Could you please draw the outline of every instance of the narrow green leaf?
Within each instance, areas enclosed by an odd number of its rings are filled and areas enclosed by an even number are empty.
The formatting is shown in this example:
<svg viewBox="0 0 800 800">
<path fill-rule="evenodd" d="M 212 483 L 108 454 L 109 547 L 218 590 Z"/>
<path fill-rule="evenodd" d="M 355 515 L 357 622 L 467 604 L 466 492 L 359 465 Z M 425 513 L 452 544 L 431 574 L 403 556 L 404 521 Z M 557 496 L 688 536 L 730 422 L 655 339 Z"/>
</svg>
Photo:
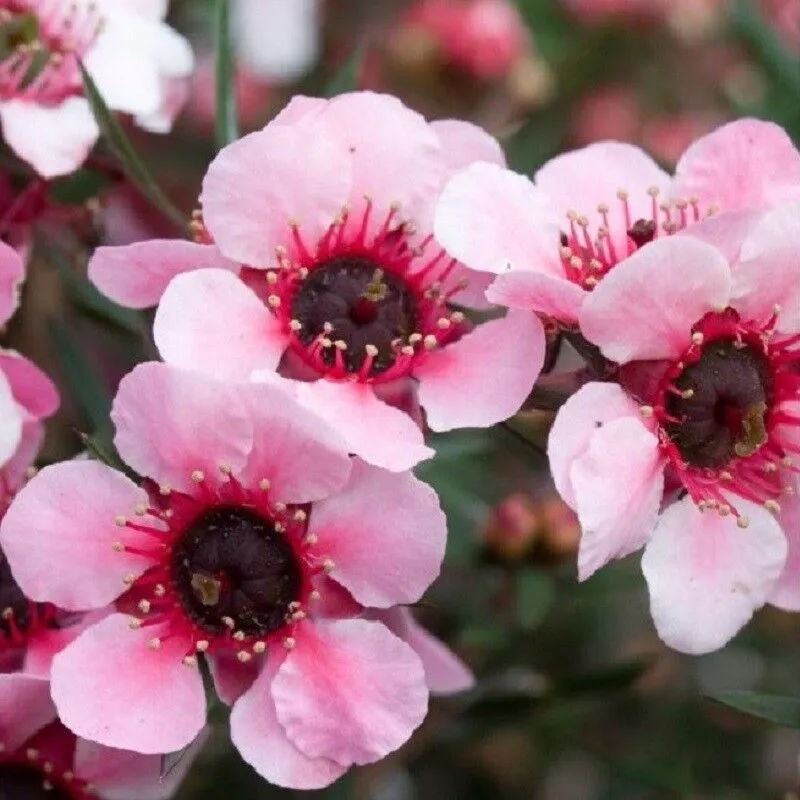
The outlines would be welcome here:
<svg viewBox="0 0 800 800">
<path fill-rule="evenodd" d="M 82 63 L 78 61 L 82 76 L 87 97 L 98 125 L 109 146 L 120 161 L 123 170 L 129 178 L 152 203 L 158 208 L 172 221 L 185 232 L 188 222 L 184 216 L 171 202 L 163 192 L 137 154 L 118 121 L 106 105 L 94 82 Z"/>
<path fill-rule="evenodd" d="M 358 81 L 364 55 L 364 50 L 363 46 L 359 45 L 354 50 L 350 56 L 334 76 L 325 89 L 324 95 L 329 98 L 358 89 Z"/>
<path fill-rule="evenodd" d="M 706 695 L 711 700 L 755 717 L 766 720 L 783 727 L 800 728 L 800 698 L 796 697 L 763 694 L 751 691 L 723 691 Z"/>
<path fill-rule="evenodd" d="M 217 0 L 214 35 L 216 59 L 215 73 L 216 113 L 216 136 L 217 144 L 220 149 L 239 138 L 236 90 L 234 80 L 235 68 L 231 46 L 229 0 Z"/>
<path fill-rule="evenodd" d="M 127 467 L 121 459 L 113 445 L 108 442 L 103 441 L 99 438 L 82 432 L 79 435 L 82 442 L 90 454 L 95 459 L 108 466 L 119 471 L 128 471 Z"/>
<path fill-rule="evenodd" d="M 58 359 L 61 371 L 71 393 L 92 427 L 93 433 L 101 437 L 110 430 L 109 414 L 111 406 L 111 398 L 93 365 L 88 362 L 81 348 L 66 325 L 51 318 L 49 322 L 49 330 L 55 353 Z"/>
<path fill-rule="evenodd" d="M 517 620 L 520 626 L 527 630 L 532 630 L 538 627 L 544 619 L 556 598 L 554 580 L 543 572 L 532 569 L 524 569 L 516 576 L 517 584 L 516 600 Z"/>
</svg>

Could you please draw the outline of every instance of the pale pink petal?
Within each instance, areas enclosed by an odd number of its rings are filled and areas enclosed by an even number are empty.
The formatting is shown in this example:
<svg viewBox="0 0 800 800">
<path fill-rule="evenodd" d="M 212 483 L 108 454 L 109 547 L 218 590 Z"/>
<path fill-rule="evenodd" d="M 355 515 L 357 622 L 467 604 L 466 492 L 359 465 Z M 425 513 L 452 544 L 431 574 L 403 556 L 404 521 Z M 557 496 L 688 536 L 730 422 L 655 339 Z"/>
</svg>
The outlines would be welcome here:
<svg viewBox="0 0 800 800">
<path fill-rule="evenodd" d="M 127 589 L 123 579 L 128 574 L 139 575 L 153 563 L 151 559 L 125 552 L 115 552 L 111 545 L 120 540 L 133 544 L 139 540 L 128 530 L 119 528 L 115 521 L 118 516 L 132 514 L 136 505 L 148 502 L 146 493 L 120 473 L 96 461 L 85 460 L 68 462 L 46 467 L 20 491 L 0 524 L 0 546 L 8 559 L 15 578 L 27 596 L 36 601 L 49 601 L 65 609 L 80 610 L 105 607 Z"/>
<path fill-rule="evenodd" d="M 163 359 L 176 366 L 199 371 L 224 380 L 244 380 L 256 369 L 276 369 L 288 341 L 270 310 L 234 274 L 218 269 L 205 269 L 178 276 L 171 281 L 162 298 L 155 317 L 153 332 L 156 344 Z"/>
<path fill-rule="evenodd" d="M 1 478 L 8 492 L 16 493 L 28 479 L 28 470 L 34 463 L 43 443 L 45 435 L 44 424 L 38 420 L 27 420 L 23 422 L 21 439 L 13 455 L 0 469 Z"/>
<path fill-rule="evenodd" d="M 117 430 L 115 444 L 122 458 L 139 473 L 178 490 L 193 489 L 192 473 L 199 470 L 212 481 L 220 475 L 220 465 L 226 465 L 237 471 L 243 467 L 252 446 L 253 428 L 246 404 L 239 400 L 234 387 L 199 374 L 185 371 L 156 362 L 140 365 L 122 379 L 112 408 L 111 417 Z"/>
<path fill-rule="evenodd" d="M 482 323 L 458 341 L 427 354 L 425 359 L 414 371 L 414 376 L 420 381 L 419 400 L 425 410 L 428 424 L 433 430 L 442 431 L 460 427 L 487 427 L 504 420 L 517 412 L 532 388 L 541 370 L 545 349 L 544 329 L 538 318 L 530 312 L 510 310 L 504 318 Z"/>
<path fill-rule="evenodd" d="M 397 472 L 404 471 L 434 455 L 434 451 L 425 446 L 422 431 L 408 415 L 388 405 L 376 397 L 371 386 L 356 382 L 339 382 L 320 380 L 315 382 L 297 384 L 298 400 L 330 424 L 344 440 L 348 451 L 377 466 Z"/>
<path fill-rule="evenodd" d="M 74 761 L 76 777 L 93 784 L 96 794 L 106 800 L 167 800 L 174 796 L 192 766 L 195 759 L 208 739 L 210 731 L 206 729 L 180 755 L 177 761 L 165 771 L 163 755 L 144 755 L 139 753 L 111 748 L 80 738 L 76 743 Z"/>
<path fill-rule="evenodd" d="M 133 308 L 146 308 L 157 304 L 172 278 L 179 274 L 205 268 L 219 268 L 238 273 L 239 265 L 223 257 L 216 246 L 196 244 L 192 242 L 179 240 L 151 240 L 118 247 L 101 247 L 95 250 L 88 267 L 89 277 L 99 290 L 119 304 Z"/>
<path fill-rule="evenodd" d="M 373 223 L 379 227 L 391 203 L 400 204 L 402 216 L 413 219 L 420 227 L 427 227 L 427 210 L 444 178 L 443 153 L 439 138 L 423 117 L 392 96 L 363 91 L 339 95 L 331 100 L 317 119 L 316 137 L 336 139 L 351 154 L 352 168 L 351 208 L 357 209 L 363 205 L 365 195 L 372 197 L 381 213 L 374 214 Z M 368 124 L 354 124 L 354 120 L 369 120 Z M 302 174 L 313 174 L 304 165 Z"/>
<path fill-rule="evenodd" d="M 782 497 L 779 521 L 787 539 L 788 551 L 786 562 L 783 571 L 768 600 L 771 604 L 788 611 L 800 611 L 800 497 L 797 492 L 799 487 L 795 484 L 795 495 Z"/>
<path fill-rule="evenodd" d="M 50 696 L 50 689 L 48 681 L 38 678 L 16 673 L 0 675 L 0 739 L 8 752 L 12 752 L 39 730 L 56 718 L 56 712 Z"/>
<path fill-rule="evenodd" d="M 52 672 L 52 695 L 62 722 L 79 736 L 107 746 L 149 754 L 166 753 L 180 750 L 192 742 L 204 726 L 206 714 L 206 701 L 201 677 L 197 669 L 188 667 L 183 662 L 189 643 L 180 637 L 165 638 L 157 649 L 148 645 L 162 631 L 159 626 L 130 629 L 128 615 L 114 614 L 87 630 L 54 660 Z"/>
<path fill-rule="evenodd" d="M 468 666 L 440 640 L 431 634 L 415 620 L 410 610 L 406 608 L 397 607 L 384 611 L 372 612 L 371 617 L 383 623 L 396 635 L 412 647 L 422 661 L 428 687 L 431 693 L 445 695 L 466 691 L 474 686 L 475 678 Z"/>
<path fill-rule="evenodd" d="M 713 246 L 723 254 L 730 265 L 736 264 L 739 259 L 743 243 L 764 215 L 764 211 L 743 210 L 726 213 L 717 214 L 690 225 L 675 235 L 687 235 L 695 239 L 699 239 Z"/>
<path fill-rule="evenodd" d="M 313 758 L 326 757 L 344 766 L 374 762 L 400 747 L 421 723 L 427 711 L 428 694 L 423 667 L 413 650 L 379 623 L 359 619 L 304 625 L 297 635 L 297 644 L 279 669 L 271 687 L 278 718 L 289 738 L 302 752 Z"/>
<path fill-rule="evenodd" d="M 586 580 L 598 569 L 614 558 L 621 558 L 641 548 L 650 537 L 662 500 L 664 485 L 664 465 L 657 436 L 645 427 L 639 418 L 627 416 L 601 424 L 589 440 L 587 450 L 575 459 L 570 471 L 571 483 L 576 501 L 576 509 L 582 530 L 578 559 L 579 580 Z"/>
<path fill-rule="evenodd" d="M 0 241 L 0 324 L 3 324 L 9 320 L 18 306 L 20 290 L 25 273 L 25 265 L 17 250 L 4 242 Z"/>
<path fill-rule="evenodd" d="M 576 510 L 578 503 L 578 498 L 572 483 L 572 467 L 575 461 L 589 451 L 593 435 L 603 426 L 615 420 L 631 417 L 635 418 L 639 413 L 637 404 L 616 383 L 587 383 L 560 408 L 550 432 L 548 444 L 548 454 L 551 472 L 556 489 L 567 504 Z"/>
<path fill-rule="evenodd" d="M 686 151 L 677 164 L 673 196 L 684 199 L 697 198 L 706 206 L 713 204 L 724 212 L 756 208 L 771 207 L 787 201 L 800 199 L 800 155 L 787 134 L 776 124 L 753 119 L 742 119 L 727 124 L 694 142 Z"/>
<path fill-rule="evenodd" d="M 479 162 L 472 165 L 451 179 L 442 193 L 437 205 L 434 226 L 436 239 L 450 255 L 475 270 L 499 274 L 512 270 L 533 270 L 557 277 L 564 276 L 559 255 L 559 220 L 548 197 L 525 177 L 493 164 Z"/>
<path fill-rule="evenodd" d="M 502 167 L 506 166 L 505 156 L 499 142 L 480 127 L 469 122 L 455 119 L 434 120 L 430 125 L 437 135 L 442 145 L 442 154 L 451 173 L 467 167 L 474 162 L 481 161 L 492 163 Z"/>
<path fill-rule="evenodd" d="M 293 95 L 283 109 L 270 121 L 269 125 L 291 125 L 299 121 L 308 115 L 318 115 L 327 107 L 329 100 L 321 98 L 311 97 L 303 95 Z"/>
<path fill-rule="evenodd" d="M 278 719 L 271 691 L 274 676 L 284 659 L 271 655 L 270 662 L 247 693 L 236 702 L 230 717 L 231 740 L 244 759 L 255 768 L 260 775 L 271 783 L 284 787 L 303 790 L 318 789 L 330 785 L 347 770 L 347 766 L 342 766 L 327 758 L 313 758 L 306 755 L 292 743 Z"/>
<path fill-rule="evenodd" d="M 23 415 L 13 396 L 11 387 L 6 377 L 0 372 L 0 467 L 10 460 L 18 448 L 22 439 L 23 427 Z"/>
<path fill-rule="evenodd" d="M 661 516 L 642 559 L 642 568 L 650 593 L 651 612 L 660 637 L 672 648 L 694 654 L 709 652 L 723 646 L 750 620 L 755 610 L 767 602 L 783 569 L 787 553 L 787 543 L 778 521 L 761 507 L 736 498 L 736 509 L 750 518 L 749 528 L 741 529 L 734 517 L 700 512 L 691 500 L 687 497 L 667 508 Z"/>
<path fill-rule="evenodd" d="M 99 130 L 90 110 L 87 99 L 79 97 L 69 97 L 59 104 L 52 106 L 41 105 L 25 100 L 15 99 L 0 103 L 0 121 L 5 139 L 9 146 L 21 159 L 29 164 L 44 178 L 53 178 L 73 172 L 81 166 L 99 135 Z"/>
<path fill-rule="evenodd" d="M 58 389 L 49 377 L 35 364 L 27 358 L 12 350 L 0 350 L 0 369 L 8 381 L 15 401 L 27 411 L 34 419 L 41 419 L 51 416 L 58 409 L 60 402 Z"/>
<path fill-rule="evenodd" d="M 566 216 L 570 211 L 585 216 L 590 222 L 590 230 L 596 231 L 604 222 L 597 209 L 602 205 L 609 207 L 608 226 L 612 241 L 621 252 L 627 252 L 627 223 L 622 203 L 618 196 L 621 191 L 626 192 L 630 220 L 652 219 L 652 200 L 649 190 L 657 188 L 665 200 L 669 197 L 670 177 L 644 151 L 632 145 L 611 141 L 595 143 L 581 149 L 560 155 L 547 162 L 535 175 L 535 183 L 550 199 L 565 229 L 569 224 Z"/>
<path fill-rule="evenodd" d="M 776 327 L 781 332 L 796 333 L 800 328 L 800 237 L 800 203 L 789 203 L 766 214 L 747 237 L 742 245 L 740 259 L 732 271 L 733 279 L 733 291 L 732 304 L 740 313 L 744 319 L 765 323 L 773 314 L 777 305 L 780 309 Z"/>
<path fill-rule="evenodd" d="M 381 608 L 417 601 L 439 573 L 444 553 L 446 534 L 446 522 L 435 491 L 408 472 L 400 474 L 389 472 L 355 460 L 348 485 L 339 493 L 312 506 L 308 530 L 319 538 L 315 549 L 335 562 L 331 577 L 346 588 L 360 604 Z M 380 551 L 380 560 L 374 556 Z"/>
<path fill-rule="evenodd" d="M 114 608 L 110 606 L 104 609 L 84 614 L 76 621 L 72 621 L 64 628 L 52 628 L 38 633 L 29 639 L 26 647 L 23 671 L 28 675 L 45 678 L 49 680 L 53 659 L 79 636 L 85 629 L 101 620 Z"/>
<path fill-rule="evenodd" d="M 287 503 L 306 503 L 335 493 L 347 483 L 351 467 L 346 443 L 323 419 L 288 397 L 284 388 L 255 383 L 241 389 L 242 397 L 250 412 L 253 426 L 253 446 L 246 465 L 242 472 L 242 480 L 256 485 L 264 478 L 270 480 L 270 498 Z"/>
<path fill-rule="evenodd" d="M 242 663 L 233 653 L 223 652 L 207 654 L 206 659 L 213 679 L 216 692 L 220 700 L 227 705 L 231 705 L 250 689 L 261 671 L 263 666 L 263 659 L 254 659 L 247 663 Z"/>
<path fill-rule="evenodd" d="M 657 240 L 640 249 L 609 273 L 585 300 L 580 313 L 580 324 L 583 334 L 600 348 L 605 356 L 621 363 L 633 360 L 669 359 L 678 357 L 690 344 L 692 327 L 707 313 L 728 305 L 731 288 L 731 271 L 722 254 L 710 245 L 687 236 L 675 237 Z"/>
<path fill-rule="evenodd" d="M 211 164 L 204 180 L 201 201 L 205 222 L 222 252 L 228 257 L 252 266 L 270 266 L 275 260 L 275 247 L 292 245 L 290 222 L 297 222 L 304 241 L 312 248 L 337 216 L 347 200 L 351 186 L 350 158 L 341 142 L 324 135 L 314 120 L 301 120 L 291 125 L 273 125 L 244 137 L 223 149 Z"/>
<path fill-rule="evenodd" d="M 530 310 L 569 324 L 577 322 L 579 311 L 587 292 L 564 277 L 558 277 L 548 274 L 531 271 L 516 270 L 497 276 L 485 293 L 489 301 L 512 308 Z"/>
</svg>

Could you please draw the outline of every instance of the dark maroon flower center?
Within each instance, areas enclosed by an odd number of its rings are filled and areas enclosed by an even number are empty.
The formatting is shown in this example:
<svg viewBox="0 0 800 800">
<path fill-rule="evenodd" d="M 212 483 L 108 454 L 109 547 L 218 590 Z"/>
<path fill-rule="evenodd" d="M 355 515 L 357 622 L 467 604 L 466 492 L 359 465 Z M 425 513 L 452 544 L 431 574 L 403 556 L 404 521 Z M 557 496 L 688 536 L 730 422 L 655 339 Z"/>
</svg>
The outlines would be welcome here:
<svg viewBox="0 0 800 800">
<path fill-rule="evenodd" d="M 416 330 L 419 316 L 416 297 L 403 280 L 388 272 L 369 259 L 361 257 L 337 257 L 311 271 L 292 299 L 292 317 L 302 325 L 296 336 L 306 347 L 323 338 L 322 360 L 331 367 L 335 364 L 338 352 L 349 372 L 359 372 L 371 350 L 372 356 L 370 374 L 375 375 L 390 369 L 395 362 L 398 350 Z"/>
<path fill-rule="evenodd" d="M 186 612 L 194 622 L 213 635 L 219 635 L 227 629 L 243 632 L 245 636 L 262 636 L 282 628 L 290 611 L 290 604 L 298 599 L 302 586 L 302 574 L 291 546 L 271 521 L 248 509 L 236 507 L 220 507 L 204 513 L 189 526 L 173 551 L 173 573 L 175 585 Z"/>
<path fill-rule="evenodd" d="M 0 800 L 73 800 L 73 795 L 65 790 L 52 785 L 45 774 L 40 770 L 34 767 L 21 764 L 0 764 Z"/>
<path fill-rule="evenodd" d="M 730 340 L 721 339 L 708 343 L 704 348 L 698 361 L 686 367 L 674 384 L 684 395 L 669 395 L 666 405 L 668 413 L 679 421 L 666 423 L 665 429 L 688 464 L 698 467 L 719 468 L 735 457 L 746 458 L 755 454 L 767 441 L 766 416 L 772 400 L 772 379 L 767 359 L 749 345 Z"/>
</svg>

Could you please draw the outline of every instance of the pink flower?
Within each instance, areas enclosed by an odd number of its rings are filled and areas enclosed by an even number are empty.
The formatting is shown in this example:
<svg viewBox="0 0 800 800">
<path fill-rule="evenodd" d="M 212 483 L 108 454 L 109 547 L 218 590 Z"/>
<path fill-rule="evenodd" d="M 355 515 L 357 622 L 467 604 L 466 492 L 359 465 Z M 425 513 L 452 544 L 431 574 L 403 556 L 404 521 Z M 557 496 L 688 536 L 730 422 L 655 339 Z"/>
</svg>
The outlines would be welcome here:
<svg viewBox="0 0 800 800">
<path fill-rule="evenodd" d="M 438 573 L 444 552 L 446 525 L 434 491 L 408 473 L 399 476 L 348 458 L 340 442 L 315 415 L 294 404 L 284 390 L 260 383 L 230 385 L 161 364 L 141 365 L 122 381 L 112 412 L 119 454 L 145 479 L 139 484 L 95 461 L 77 461 L 44 468 L 17 496 L 0 528 L 0 541 L 19 584 L 29 597 L 70 609 L 99 609 L 113 602 L 117 611 L 93 625 L 54 659 L 51 690 L 62 721 L 76 734 L 104 745 L 151 753 L 179 750 L 195 737 L 205 722 L 206 702 L 196 656 L 207 657 L 221 698 L 234 702 L 230 729 L 234 743 L 263 776 L 275 783 L 298 788 L 326 786 L 353 765 L 376 761 L 403 744 L 425 716 L 430 685 L 441 689 L 443 669 L 453 690 L 465 684 L 463 672 L 419 650 L 420 631 L 407 619 L 403 628 L 366 618 L 417 601 Z"/>
<path fill-rule="evenodd" d="M 77 59 L 82 59 L 110 108 L 133 115 L 141 126 L 151 130 L 167 130 L 178 108 L 169 106 L 174 82 L 186 78 L 192 69 L 192 55 L 187 43 L 163 22 L 167 3 L 132 3 L 125 0 L 1 0 L 0 13 L 5 28 L 16 30 L 11 51 L 0 64 L 0 120 L 5 140 L 12 150 L 46 179 L 72 172 L 81 165 L 100 133 L 84 95 Z M 31 79 L 32 66 L 44 55 L 45 63 Z"/>
<path fill-rule="evenodd" d="M 162 776 L 162 760 L 160 755 L 143 755 L 111 749 L 77 738 L 57 720 L 47 681 L 22 675 L 0 675 L 0 775 L 0 797 L 31 800 L 166 800 L 174 794 L 187 771 L 203 737 L 182 757 L 175 767 Z"/>
<path fill-rule="evenodd" d="M 740 217 L 720 216 L 731 240 L 742 242 L 735 258 L 688 234 L 658 240 L 637 251 L 605 278 L 587 299 L 580 312 L 581 332 L 619 366 L 619 383 L 588 383 L 560 409 L 548 447 L 556 487 L 578 514 L 583 531 L 579 554 L 579 574 L 583 580 L 608 561 L 645 547 L 643 570 L 650 590 L 652 615 L 662 639 L 677 649 L 697 653 L 723 646 L 747 621 L 755 610 L 768 601 L 797 606 L 800 592 L 778 584 L 787 556 L 787 541 L 778 519 L 796 539 L 795 472 L 792 461 L 800 451 L 800 288 L 798 279 L 800 203 L 788 203 L 763 215 L 756 224 Z"/>
<path fill-rule="evenodd" d="M 724 223 L 705 218 L 719 212 L 736 212 L 743 216 L 800 197 L 800 155 L 785 132 L 774 124 L 747 119 L 727 124 L 695 142 L 680 159 L 673 179 L 639 148 L 616 142 L 602 142 L 554 158 L 540 169 L 533 181 L 492 164 L 473 164 L 453 178 L 442 194 L 435 218 L 436 237 L 451 255 L 474 269 L 482 269 L 498 276 L 487 292 L 488 300 L 514 308 L 533 310 L 569 325 L 576 324 L 581 306 L 590 293 L 608 274 L 648 242 L 687 228 L 715 242 L 728 235 Z M 734 249 L 737 243 L 728 236 L 727 247 Z"/>
<path fill-rule="evenodd" d="M 508 0 L 418 0 L 406 12 L 400 22 L 399 34 L 401 43 L 410 36 L 425 37 L 434 45 L 444 62 L 480 80 L 494 80 L 506 76 L 530 48 L 529 34 L 516 6 Z"/>
<path fill-rule="evenodd" d="M 421 403 L 433 430 L 492 425 L 517 411 L 541 368 L 545 343 L 541 323 L 527 314 L 512 313 L 474 328 L 451 303 L 481 302 L 486 280 L 444 255 L 431 234 L 433 208 L 444 182 L 455 170 L 477 160 L 504 163 L 498 144 L 474 125 L 455 121 L 428 122 L 393 98 L 364 92 L 344 95 L 330 101 L 296 97 L 271 124 L 224 149 L 209 168 L 202 191 L 203 218 L 197 229 L 205 245 L 166 241 L 145 242 L 126 248 L 99 248 L 90 265 L 91 279 L 115 301 L 139 307 L 154 304 L 163 293 L 153 332 L 163 359 L 178 366 L 204 371 L 226 380 L 246 380 L 256 371 L 273 371 L 306 381 L 298 391 L 301 398 L 343 433 L 350 451 L 381 467 L 402 471 L 431 455 L 416 424 Z"/>
</svg>

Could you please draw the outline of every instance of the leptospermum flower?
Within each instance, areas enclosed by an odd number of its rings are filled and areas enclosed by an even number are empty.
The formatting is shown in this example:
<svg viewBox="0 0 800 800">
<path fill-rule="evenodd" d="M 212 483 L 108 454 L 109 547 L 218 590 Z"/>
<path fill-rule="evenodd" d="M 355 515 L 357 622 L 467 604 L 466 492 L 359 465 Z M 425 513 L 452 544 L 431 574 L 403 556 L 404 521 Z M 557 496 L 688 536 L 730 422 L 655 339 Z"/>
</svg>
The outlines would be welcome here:
<svg viewBox="0 0 800 800">
<path fill-rule="evenodd" d="M 430 456 L 416 421 L 421 403 L 433 430 L 492 425 L 517 411 L 542 366 L 544 343 L 542 325 L 528 314 L 515 312 L 472 328 L 463 313 L 452 305 L 482 296 L 486 280 L 446 256 L 430 234 L 434 204 L 446 179 L 457 168 L 479 159 L 503 163 L 498 143 L 474 126 L 456 121 L 428 122 L 393 98 L 364 92 L 343 95 L 330 101 L 297 97 L 269 126 L 223 149 L 211 166 L 203 184 L 201 237 L 214 245 L 154 240 L 122 248 L 99 248 L 90 265 L 90 277 L 111 298 L 133 307 L 155 303 L 163 293 L 154 326 L 155 341 L 165 361 L 230 380 L 246 380 L 256 371 L 278 371 L 286 377 L 302 379 L 297 396 L 332 423 L 344 437 L 351 452 L 379 466 L 401 471 Z"/>
<path fill-rule="evenodd" d="M 645 545 L 643 568 L 650 592 L 652 614 L 660 636 L 671 646 L 689 652 L 705 652 L 720 647 L 746 623 L 754 611 L 768 601 L 790 608 L 800 608 L 796 574 L 780 579 L 787 557 L 787 535 L 795 550 L 800 531 L 795 503 L 796 457 L 800 450 L 800 243 L 797 229 L 800 205 L 794 202 L 767 213 L 745 238 L 734 264 L 716 248 L 687 234 L 653 242 L 614 269 L 584 303 L 580 317 L 581 332 L 619 366 L 618 383 L 588 383 L 561 408 L 552 430 L 548 450 L 556 487 L 577 512 L 583 529 L 579 557 L 579 577 L 586 578 L 611 558 L 624 556 Z"/>
<path fill-rule="evenodd" d="M 0 796 L 6 800 L 135 800 L 166 800 L 174 794 L 191 763 L 194 752 L 186 752 L 173 768 L 164 774 L 161 756 L 124 752 L 79 739 L 57 720 L 47 681 L 23 675 L 0 675 Z"/>
<path fill-rule="evenodd" d="M 554 158 L 538 171 L 533 180 L 491 164 L 473 164 L 452 179 L 443 192 L 436 212 L 435 231 L 438 240 L 451 255 L 469 266 L 498 275 L 486 293 L 491 302 L 540 313 L 567 325 L 576 325 L 581 305 L 589 294 L 615 267 L 653 240 L 685 229 L 719 246 L 734 259 L 742 238 L 756 221 L 760 212 L 800 197 L 800 155 L 781 127 L 749 118 L 724 125 L 691 145 L 678 162 L 674 179 L 636 146 L 615 142 L 601 142 Z"/>
<path fill-rule="evenodd" d="M 100 134 L 84 93 L 77 59 L 82 59 L 110 108 L 133 115 L 141 126 L 153 130 L 167 130 L 178 109 L 170 106 L 172 82 L 187 79 L 192 67 L 192 55 L 187 42 L 163 22 L 167 4 L 126 0 L 1 0 L 0 23 L 6 47 L 0 62 L 0 119 L 5 140 L 12 150 L 44 177 L 51 178 L 77 170 Z"/>
<path fill-rule="evenodd" d="M 19 584 L 29 597 L 70 609 L 98 609 L 114 602 L 117 611 L 89 628 L 53 660 L 52 694 L 62 721 L 78 735 L 105 745 L 147 753 L 178 750 L 191 741 L 204 724 L 207 709 L 197 655 L 208 658 L 221 698 L 235 701 L 231 718 L 232 739 L 244 757 L 269 781 L 301 789 L 327 785 L 353 765 L 376 761 L 404 743 L 426 715 L 429 681 L 464 683 L 464 673 L 425 646 L 415 653 L 419 631 L 408 619 L 386 619 L 410 645 L 365 613 L 382 615 L 419 599 L 440 569 L 445 543 L 445 520 L 433 490 L 410 475 L 387 472 L 348 457 L 340 440 L 315 416 L 294 403 L 282 389 L 262 384 L 228 384 L 159 364 L 145 364 L 123 379 L 112 410 L 118 453 L 145 478 L 141 484 L 98 462 L 78 461 L 46 467 L 20 492 L 0 527 L 0 541 Z"/>
</svg>

